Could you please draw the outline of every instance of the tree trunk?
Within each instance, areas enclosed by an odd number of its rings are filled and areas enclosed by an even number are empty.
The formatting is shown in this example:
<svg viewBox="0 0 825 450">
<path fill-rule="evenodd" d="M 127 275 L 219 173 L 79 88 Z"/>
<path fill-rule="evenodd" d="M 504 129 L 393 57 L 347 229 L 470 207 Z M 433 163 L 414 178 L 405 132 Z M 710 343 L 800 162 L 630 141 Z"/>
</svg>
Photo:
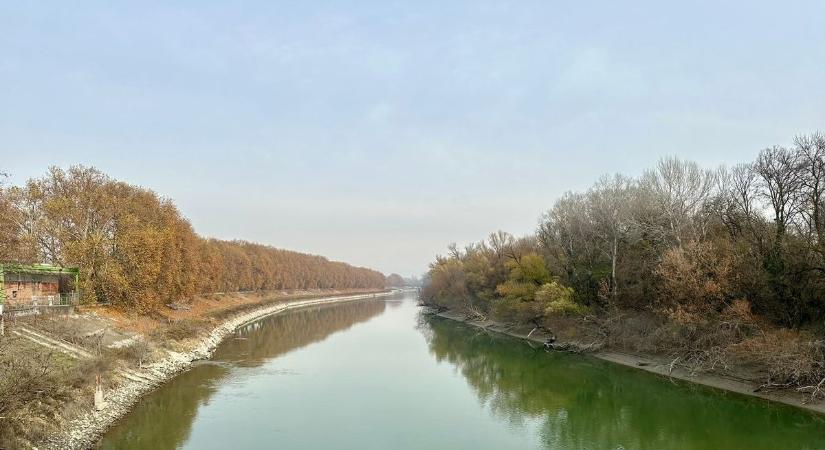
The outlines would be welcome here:
<svg viewBox="0 0 825 450">
<path fill-rule="evenodd" d="M 611 280 L 611 291 L 612 299 L 615 301 L 617 294 L 616 265 L 617 267 L 618 242 L 618 239 L 614 234 L 613 242 L 612 257 Z"/>
</svg>

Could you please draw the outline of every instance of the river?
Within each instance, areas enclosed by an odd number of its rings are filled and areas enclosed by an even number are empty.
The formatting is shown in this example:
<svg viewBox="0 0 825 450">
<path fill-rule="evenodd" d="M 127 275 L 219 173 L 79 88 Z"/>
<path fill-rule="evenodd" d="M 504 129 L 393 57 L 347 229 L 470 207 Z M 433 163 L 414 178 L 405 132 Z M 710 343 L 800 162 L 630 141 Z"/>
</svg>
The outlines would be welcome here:
<svg viewBox="0 0 825 450">
<path fill-rule="evenodd" d="M 685 383 L 675 383 L 658 376 L 584 356 L 547 352 L 518 340 L 491 334 L 445 319 L 422 316 L 412 294 L 397 298 L 365 300 L 310 308 L 263 319 L 245 326 L 219 346 L 212 360 L 200 363 L 142 400 L 132 412 L 107 433 L 99 444 L 100 449 L 309 449 L 681 449 L 825 449 L 825 417 L 782 405 Z"/>
</svg>

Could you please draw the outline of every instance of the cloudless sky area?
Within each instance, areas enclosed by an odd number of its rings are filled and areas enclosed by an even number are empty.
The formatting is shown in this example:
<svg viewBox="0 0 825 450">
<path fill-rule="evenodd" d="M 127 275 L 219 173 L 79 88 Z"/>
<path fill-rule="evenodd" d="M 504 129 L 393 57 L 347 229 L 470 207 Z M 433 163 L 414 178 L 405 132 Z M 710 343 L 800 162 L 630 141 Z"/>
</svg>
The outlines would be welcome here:
<svg viewBox="0 0 825 450">
<path fill-rule="evenodd" d="M 660 2 L 570 1 L 329 1 L 33 2 L 0 0 L 0 169 L 11 173 L 13 185 L 44 174 L 48 166 L 92 165 L 118 179 L 150 188 L 174 201 L 200 234 L 224 239 L 241 238 L 407 275 L 424 273 L 428 263 L 451 242 L 468 243 L 501 228 L 519 236 L 534 231 L 538 218 L 564 191 L 585 189 L 604 173 L 639 174 L 663 156 L 674 155 L 711 166 L 749 161 L 765 146 L 791 143 L 794 135 L 825 129 L 825 1 Z"/>
</svg>

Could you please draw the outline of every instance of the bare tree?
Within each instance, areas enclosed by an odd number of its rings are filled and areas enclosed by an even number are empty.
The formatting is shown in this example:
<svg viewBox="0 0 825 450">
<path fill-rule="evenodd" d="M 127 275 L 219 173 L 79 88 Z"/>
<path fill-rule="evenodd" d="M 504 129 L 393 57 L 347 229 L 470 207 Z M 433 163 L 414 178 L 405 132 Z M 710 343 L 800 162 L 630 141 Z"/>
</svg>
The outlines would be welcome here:
<svg viewBox="0 0 825 450">
<path fill-rule="evenodd" d="M 779 247 L 786 232 L 788 226 L 799 212 L 803 199 L 801 192 L 804 180 L 799 153 L 795 152 L 784 147 L 776 146 L 762 150 L 759 155 L 755 164 L 755 171 L 760 176 L 759 193 L 773 211 L 776 236 L 775 246 Z"/>
<path fill-rule="evenodd" d="M 734 203 L 737 208 L 746 218 L 752 218 L 755 214 L 755 196 L 757 180 L 757 175 L 752 164 L 739 164 L 732 169 L 731 176 L 731 181 L 728 187 Z"/>
<path fill-rule="evenodd" d="M 457 260 L 461 260 L 461 252 L 458 248 L 458 246 L 455 242 L 448 244 L 448 254 L 453 258 Z"/>
<path fill-rule="evenodd" d="M 591 219 L 587 213 L 587 203 L 585 194 L 567 192 L 554 204 L 553 208 L 546 212 L 541 219 L 538 231 L 538 239 L 546 251 L 555 255 L 570 280 L 576 276 L 576 268 L 582 266 L 592 268 L 593 240 L 591 235 L 593 230 Z"/>
<path fill-rule="evenodd" d="M 628 178 L 618 174 L 612 176 L 607 176 L 600 179 L 594 188 L 589 191 L 587 196 L 589 212 L 596 230 L 595 235 L 596 239 L 601 242 L 601 251 L 610 259 L 611 269 L 610 290 L 611 298 L 615 300 L 618 292 L 618 285 L 616 277 L 618 256 L 621 243 L 627 238 L 633 222 L 631 206 L 634 188 L 634 182 Z"/>
<path fill-rule="evenodd" d="M 825 195 L 825 136 L 820 133 L 816 133 L 811 135 L 799 136 L 795 138 L 796 150 L 802 175 L 800 182 L 803 193 L 802 205 L 800 211 L 805 223 L 808 234 L 813 242 L 813 248 L 817 249 L 821 254 L 825 254 L 825 213 L 823 213 L 823 202 Z"/>
<path fill-rule="evenodd" d="M 490 234 L 488 238 L 489 245 L 498 262 L 502 261 L 505 256 L 511 251 L 515 241 L 512 235 L 506 232 L 500 230 Z"/>
<path fill-rule="evenodd" d="M 751 164 L 739 164 L 728 170 L 724 168 L 719 169 L 717 179 L 717 192 L 714 206 L 719 219 L 728 229 L 732 236 L 743 236 L 747 230 L 747 235 L 754 235 L 754 219 L 759 216 L 756 207 L 757 181 L 758 177 Z"/>
<path fill-rule="evenodd" d="M 655 169 L 646 173 L 643 178 L 643 186 L 651 192 L 654 200 L 658 203 L 663 223 L 667 230 L 667 234 L 680 246 L 687 235 L 692 234 L 694 239 L 701 238 L 704 231 L 704 222 L 700 214 L 704 209 L 713 192 L 716 180 L 716 175 L 713 171 L 702 169 L 694 162 L 684 161 L 677 158 L 668 158 L 660 160 Z"/>
</svg>

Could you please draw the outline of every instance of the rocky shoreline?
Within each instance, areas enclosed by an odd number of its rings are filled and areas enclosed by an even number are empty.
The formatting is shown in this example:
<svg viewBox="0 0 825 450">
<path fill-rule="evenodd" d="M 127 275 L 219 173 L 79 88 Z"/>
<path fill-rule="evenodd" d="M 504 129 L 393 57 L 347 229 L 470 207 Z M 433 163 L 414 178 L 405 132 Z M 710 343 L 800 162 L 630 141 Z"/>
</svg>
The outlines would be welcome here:
<svg viewBox="0 0 825 450">
<path fill-rule="evenodd" d="M 625 352 L 596 349 L 593 346 L 577 342 L 561 342 L 555 341 L 551 349 L 562 349 L 579 353 L 613 363 L 641 370 L 672 379 L 693 383 L 717 389 L 766 400 L 796 407 L 820 414 L 825 414 L 825 402 L 821 401 L 813 403 L 806 402 L 803 395 L 794 391 L 784 390 L 767 391 L 759 390 L 760 381 L 735 376 L 712 373 L 693 373 L 677 365 L 672 367 L 669 361 L 654 355 L 639 355 Z M 545 345 L 551 337 L 539 332 L 529 333 L 492 320 L 479 321 L 449 310 L 436 313 L 440 317 L 456 321 L 481 329 Z"/>
<path fill-rule="evenodd" d="M 59 450 L 76 450 L 93 448 L 97 441 L 114 423 L 127 414 L 142 397 L 176 376 L 192 367 L 193 362 L 210 358 L 217 346 L 238 328 L 250 322 L 288 310 L 316 305 L 390 296 L 393 292 L 379 292 L 377 293 L 325 297 L 287 301 L 267 305 L 231 316 L 204 336 L 196 340 L 190 350 L 183 352 L 168 351 L 167 357 L 157 362 L 145 366 L 140 370 L 134 370 L 124 374 L 124 380 L 119 386 L 105 393 L 105 406 L 99 411 L 93 411 L 66 423 L 61 432 L 54 435 L 39 448 Z"/>
</svg>

